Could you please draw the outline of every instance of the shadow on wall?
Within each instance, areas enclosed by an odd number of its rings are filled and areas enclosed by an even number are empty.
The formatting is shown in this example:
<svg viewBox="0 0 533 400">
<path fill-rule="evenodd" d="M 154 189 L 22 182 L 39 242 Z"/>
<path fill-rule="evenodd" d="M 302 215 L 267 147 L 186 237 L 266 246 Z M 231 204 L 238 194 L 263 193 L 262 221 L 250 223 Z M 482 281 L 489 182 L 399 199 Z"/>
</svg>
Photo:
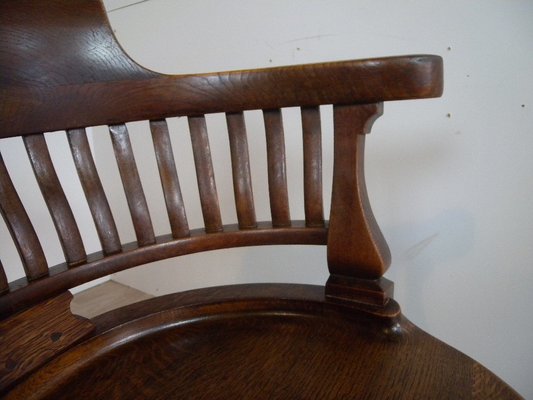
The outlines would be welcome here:
<svg viewBox="0 0 533 400">
<path fill-rule="evenodd" d="M 463 209 L 456 208 L 447 210 L 427 220 L 415 222 L 411 221 L 405 224 L 389 227 L 388 232 L 389 242 L 392 248 L 393 260 L 391 271 L 387 274 L 389 278 L 395 281 L 396 288 L 400 290 L 397 294 L 397 298 L 405 309 L 409 309 L 409 314 L 417 315 L 417 323 L 424 326 L 428 321 L 425 307 L 427 300 L 435 297 L 432 288 L 440 284 L 438 276 L 446 272 L 449 265 L 461 264 L 459 260 L 471 252 L 475 241 L 475 219 L 470 213 Z M 408 289 L 410 294 L 404 294 Z M 447 273 L 453 274 L 454 270 Z M 453 297 L 453 292 L 448 294 Z"/>
</svg>

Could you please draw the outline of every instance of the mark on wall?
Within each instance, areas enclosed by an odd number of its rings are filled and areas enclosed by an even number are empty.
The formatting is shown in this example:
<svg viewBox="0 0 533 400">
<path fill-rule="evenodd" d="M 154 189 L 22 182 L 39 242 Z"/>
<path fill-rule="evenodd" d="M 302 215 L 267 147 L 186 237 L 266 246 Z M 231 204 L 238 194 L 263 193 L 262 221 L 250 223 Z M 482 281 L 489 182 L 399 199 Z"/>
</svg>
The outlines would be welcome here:
<svg viewBox="0 0 533 400">
<path fill-rule="evenodd" d="M 434 239 L 439 236 L 439 232 L 434 234 L 420 241 L 413 245 L 405 251 L 405 256 L 409 259 L 413 259 L 419 255 L 425 248 L 429 246 Z"/>
</svg>

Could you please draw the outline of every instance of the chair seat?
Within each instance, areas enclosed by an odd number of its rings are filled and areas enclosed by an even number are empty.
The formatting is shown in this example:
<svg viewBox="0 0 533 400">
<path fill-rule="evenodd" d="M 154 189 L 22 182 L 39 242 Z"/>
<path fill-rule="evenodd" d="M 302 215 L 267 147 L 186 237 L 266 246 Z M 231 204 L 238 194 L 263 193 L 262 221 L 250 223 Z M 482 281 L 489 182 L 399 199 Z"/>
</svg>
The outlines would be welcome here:
<svg viewBox="0 0 533 400">
<path fill-rule="evenodd" d="M 48 364 L 14 389 L 6 398 L 49 399 L 168 399 L 173 398 L 196 399 L 300 399 L 505 399 L 519 398 L 508 386 L 475 361 L 424 332 L 401 316 L 396 324 L 369 318 L 360 311 L 324 302 L 324 288 L 319 286 L 279 284 L 255 284 L 202 289 L 160 297 L 115 310 L 96 318 L 98 335 L 75 347 Z"/>
</svg>

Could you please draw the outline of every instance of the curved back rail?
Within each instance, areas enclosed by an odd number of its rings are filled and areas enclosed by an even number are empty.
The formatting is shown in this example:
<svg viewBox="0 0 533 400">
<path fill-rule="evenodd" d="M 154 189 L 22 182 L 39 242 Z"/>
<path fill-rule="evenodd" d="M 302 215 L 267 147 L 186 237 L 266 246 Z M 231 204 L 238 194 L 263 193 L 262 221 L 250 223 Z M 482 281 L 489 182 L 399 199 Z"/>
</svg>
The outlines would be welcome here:
<svg viewBox="0 0 533 400">
<path fill-rule="evenodd" d="M 91 0 L 73 2 L 69 0 L 10 0 L 0 3 L 0 85 L 2 96 L 0 111 L 0 138 L 22 136 L 35 178 L 43 195 L 64 252 L 65 263 L 49 267 L 40 243 L 4 163 L 0 157 L 0 209 L 25 269 L 26 277 L 8 284 L 4 271 L 0 264 L 0 316 L 5 317 L 75 286 L 102 276 L 156 260 L 213 249 L 266 244 L 319 244 L 328 246 L 328 265 L 331 273 L 329 297 L 343 300 L 374 285 L 382 286 L 381 278 L 390 261 L 389 251 L 372 214 L 365 189 L 363 161 L 365 135 L 381 112 L 383 101 L 435 97 L 442 93 L 442 60 L 436 56 L 421 55 L 194 75 L 165 75 L 147 70 L 130 59 L 115 40 L 100 2 Z M 87 255 L 76 223 L 51 159 L 43 133 L 65 130 L 74 162 L 103 251 Z M 122 243 L 87 141 L 85 128 L 107 124 L 136 236 L 136 243 Z M 156 237 L 135 160 L 126 123 L 148 119 L 171 231 L 166 235 Z M 204 225 L 201 229 L 190 229 L 182 196 L 166 117 L 187 116 Z M 225 113 L 228 128 L 237 220 L 235 224 L 223 224 L 221 216 L 205 118 L 206 113 Z M 305 221 L 292 221 L 289 210 L 284 135 L 282 112 L 283 107 L 300 107 L 303 129 Z M 271 221 L 257 222 L 251 178 L 246 126 L 243 112 L 248 110 L 262 110 L 267 141 L 267 163 Z M 334 165 L 332 199 L 329 223 L 324 219 L 321 156 L 321 126 L 319 105 L 334 104 Z M 363 300 L 378 305 L 385 299 L 371 296 Z"/>
</svg>

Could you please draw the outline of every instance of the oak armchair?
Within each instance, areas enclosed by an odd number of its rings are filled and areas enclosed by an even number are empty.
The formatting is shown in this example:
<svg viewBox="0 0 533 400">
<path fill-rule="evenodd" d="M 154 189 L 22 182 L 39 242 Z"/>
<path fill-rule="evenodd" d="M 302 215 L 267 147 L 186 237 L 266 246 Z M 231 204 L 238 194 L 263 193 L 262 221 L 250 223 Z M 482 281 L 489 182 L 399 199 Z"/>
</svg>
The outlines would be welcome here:
<svg viewBox="0 0 533 400">
<path fill-rule="evenodd" d="M 384 101 L 438 97 L 442 91 L 442 61 L 439 56 L 419 55 L 207 74 L 171 76 L 150 71 L 133 62 L 116 42 L 100 1 L 20 0 L 0 3 L 0 138 L 21 137 L 32 168 L 39 187 L 51 217 L 64 253 L 64 263 L 49 267 L 41 243 L 6 166 L 0 157 L 0 209 L 26 276 L 10 283 L 0 265 L 0 392 L 6 399 L 119 398 L 229 398 L 518 399 L 518 395 L 483 366 L 417 328 L 403 316 L 393 297 L 393 284 L 382 276 L 390 264 L 390 252 L 372 214 L 364 182 L 364 143 L 374 121 L 381 115 Z M 327 266 L 330 276 L 324 286 L 292 284 L 251 284 L 202 289 L 159 297 L 88 319 L 71 314 L 69 288 L 116 272 L 158 260 L 215 249 L 269 244 L 327 245 Z M 122 243 L 87 139 L 86 128 L 107 124 L 136 238 L 134 243 Z M 59 180 L 43 133 L 57 131 L 67 137 L 75 167 L 101 244 L 101 251 L 87 255 L 77 222 Z M 162 190 L 171 230 L 163 235 L 155 235 L 129 137 L 127 122 L 149 120 Z M 225 113 L 229 137 L 237 221 L 222 222 L 209 146 L 205 114 Z M 304 162 L 305 221 L 293 221 L 289 211 L 282 112 L 284 107 L 301 107 Z M 204 227 L 190 228 L 180 188 L 176 166 L 166 117 L 187 117 Z M 244 112 L 262 109 L 266 135 L 271 221 L 258 221 L 255 214 Z M 329 218 L 324 217 L 321 159 L 320 105 L 334 105 L 334 167 Z"/>
</svg>

